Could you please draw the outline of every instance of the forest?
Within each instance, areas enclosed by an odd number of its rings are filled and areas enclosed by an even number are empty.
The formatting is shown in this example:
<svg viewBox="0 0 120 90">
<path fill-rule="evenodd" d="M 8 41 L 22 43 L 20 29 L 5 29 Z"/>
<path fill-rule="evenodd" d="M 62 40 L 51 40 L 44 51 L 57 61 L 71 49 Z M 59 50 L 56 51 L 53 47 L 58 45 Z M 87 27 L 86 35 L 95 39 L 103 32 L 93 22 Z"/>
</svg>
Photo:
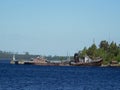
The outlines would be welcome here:
<svg viewBox="0 0 120 90">
<path fill-rule="evenodd" d="M 117 45 L 116 42 L 113 41 L 109 43 L 108 41 L 104 40 L 102 40 L 99 45 L 98 48 L 94 42 L 89 48 L 84 47 L 84 49 L 78 52 L 80 58 L 84 57 L 86 55 L 93 59 L 95 59 L 99 57 L 101 57 L 103 60 L 103 64 L 107 64 L 111 62 L 112 61 L 120 62 L 120 44 Z"/>
</svg>

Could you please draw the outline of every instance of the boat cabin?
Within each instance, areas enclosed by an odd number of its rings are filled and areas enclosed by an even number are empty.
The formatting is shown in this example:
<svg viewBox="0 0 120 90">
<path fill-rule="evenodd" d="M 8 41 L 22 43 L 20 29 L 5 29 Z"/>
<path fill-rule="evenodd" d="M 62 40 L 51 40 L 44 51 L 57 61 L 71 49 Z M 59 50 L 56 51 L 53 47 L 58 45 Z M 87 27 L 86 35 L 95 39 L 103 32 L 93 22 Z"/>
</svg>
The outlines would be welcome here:
<svg viewBox="0 0 120 90">
<path fill-rule="evenodd" d="M 84 57 L 82 58 L 84 59 L 79 58 L 79 62 L 86 63 L 93 61 L 88 57 L 90 56 L 86 56 Z"/>
<path fill-rule="evenodd" d="M 75 53 L 74 56 L 74 62 L 78 62 L 87 63 L 93 61 L 88 57 L 90 56 L 86 56 L 82 58 L 79 58 L 79 57 L 78 53 Z"/>
<path fill-rule="evenodd" d="M 42 63 L 40 64 L 44 63 L 42 64 L 47 63 L 47 60 L 45 58 L 41 57 L 38 56 L 37 58 L 33 59 L 34 63 Z"/>
</svg>

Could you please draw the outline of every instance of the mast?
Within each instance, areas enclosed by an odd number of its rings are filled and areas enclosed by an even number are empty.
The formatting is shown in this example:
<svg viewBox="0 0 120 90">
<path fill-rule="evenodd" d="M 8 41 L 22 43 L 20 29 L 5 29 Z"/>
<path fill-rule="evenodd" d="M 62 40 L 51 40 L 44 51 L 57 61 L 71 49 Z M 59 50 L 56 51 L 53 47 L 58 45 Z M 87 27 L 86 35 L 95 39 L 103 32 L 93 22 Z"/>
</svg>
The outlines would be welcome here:
<svg viewBox="0 0 120 90">
<path fill-rule="evenodd" d="M 93 44 L 95 44 L 95 38 L 93 38 Z"/>
<path fill-rule="evenodd" d="M 110 38 L 110 31 L 109 33 L 108 41 L 109 45 L 111 41 Z"/>
<path fill-rule="evenodd" d="M 70 61 L 70 55 L 67 51 L 67 60 Z"/>
</svg>

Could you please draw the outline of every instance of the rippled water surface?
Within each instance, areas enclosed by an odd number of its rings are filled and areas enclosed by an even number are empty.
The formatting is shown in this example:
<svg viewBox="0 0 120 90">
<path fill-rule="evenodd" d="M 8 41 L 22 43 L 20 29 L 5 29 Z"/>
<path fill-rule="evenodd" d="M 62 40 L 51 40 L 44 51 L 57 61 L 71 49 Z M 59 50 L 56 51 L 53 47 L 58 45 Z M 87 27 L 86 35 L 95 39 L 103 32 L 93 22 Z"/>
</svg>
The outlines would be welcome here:
<svg viewBox="0 0 120 90">
<path fill-rule="evenodd" d="M 12 65 L 5 63 L 0 63 L 0 90 L 120 90 L 120 68 L 118 67 L 79 67 L 65 67 L 47 66 L 43 66 L 25 65 Z"/>
</svg>

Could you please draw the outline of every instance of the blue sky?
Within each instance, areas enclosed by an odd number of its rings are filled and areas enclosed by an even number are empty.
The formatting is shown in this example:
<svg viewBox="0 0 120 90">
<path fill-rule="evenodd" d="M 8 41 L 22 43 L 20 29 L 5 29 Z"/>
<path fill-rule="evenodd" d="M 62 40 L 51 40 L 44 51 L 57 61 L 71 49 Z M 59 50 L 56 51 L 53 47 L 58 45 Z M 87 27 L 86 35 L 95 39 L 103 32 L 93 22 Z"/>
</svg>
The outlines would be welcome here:
<svg viewBox="0 0 120 90">
<path fill-rule="evenodd" d="M 114 41 L 120 44 L 120 0 L 1 0 L 0 3 L 0 50 L 7 51 L 22 53 L 26 52 L 27 51 L 31 54 L 52 55 L 67 55 L 67 51 L 70 55 L 72 55 L 85 47 L 89 47 L 93 43 L 93 39 L 95 39 L 96 46 L 100 44 L 98 43 L 102 40 Z"/>
</svg>

